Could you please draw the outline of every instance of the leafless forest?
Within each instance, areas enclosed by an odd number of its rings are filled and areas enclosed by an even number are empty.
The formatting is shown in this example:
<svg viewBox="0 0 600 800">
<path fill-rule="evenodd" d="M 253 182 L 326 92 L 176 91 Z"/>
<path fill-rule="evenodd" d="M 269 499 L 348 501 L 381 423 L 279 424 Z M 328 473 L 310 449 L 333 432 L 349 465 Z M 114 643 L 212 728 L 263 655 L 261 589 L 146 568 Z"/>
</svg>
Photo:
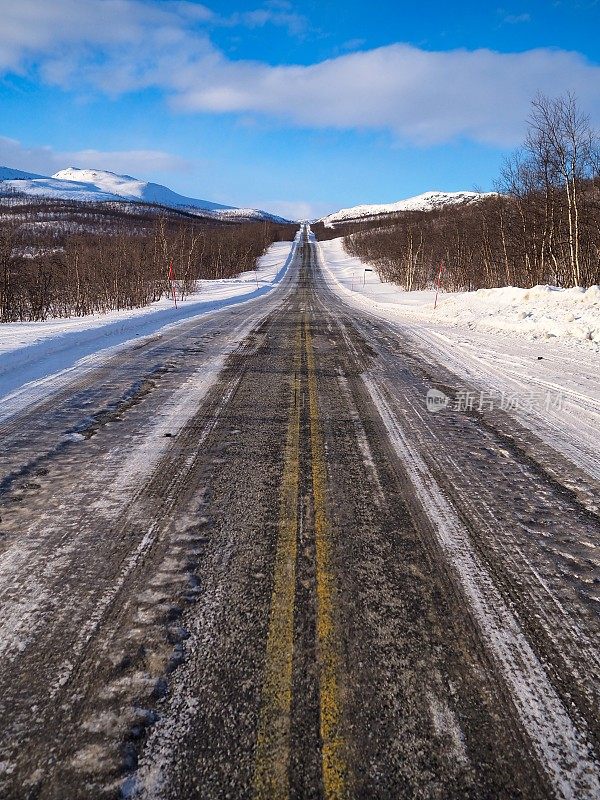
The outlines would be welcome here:
<svg viewBox="0 0 600 800">
<path fill-rule="evenodd" d="M 497 187 L 499 194 L 475 203 L 436 211 L 400 214 L 373 224 L 335 229 L 334 235 L 346 235 L 345 246 L 349 252 L 373 264 L 384 280 L 396 282 L 407 289 L 422 289 L 432 285 L 443 261 L 444 269 L 443 287 L 449 290 L 468 290 L 508 285 L 525 286 L 548 283 L 564 287 L 600 284 L 600 188 L 599 139 L 572 95 L 556 99 L 539 96 L 533 101 L 528 132 L 524 145 L 504 163 Z"/>
<path fill-rule="evenodd" d="M 36 202 L 29 198 L 15 197 L 4 198 L 0 208 L 0 322 L 39 320 L 52 316 L 64 317 L 143 306 L 170 292 L 169 263 L 173 264 L 178 296 L 185 297 L 199 279 L 225 278 L 255 268 L 256 260 L 273 241 L 293 238 L 295 227 L 264 222 L 230 223 L 150 207 L 122 204 L 87 204 L 47 200 Z"/>
<path fill-rule="evenodd" d="M 544 283 L 567 287 L 600 284 L 600 142 L 572 94 L 555 99 L 538 96 L 533 102 L 526 139 L 522 147 L 505 161 L 497 184 L 498 193 L 477 202 L 425 212 L 408 212 L 327 228 L 321 224 L 314 226 L 319 239 L 344 235 L 346 250 L 374 265 L 383 279 L 412 290 L 432 286 L 443 263 L 443 287 L 448 290 L 468 290 L 508 285 L 527 286 Z M 0 322 L 42 320 L 50 316 L 71 316 L 146 305 L 169 291 L 169 265 L 172 261 L 180 297 L 188 294 L 198 279 L 224 278 L 255 268 L 256 260 L 272 241 L 292 238 L 295 227 L 262 222 L 230 223 L 149 206 L 112 203 L 86 204 L 13 196 L 0 199 Z"/>
</svg>

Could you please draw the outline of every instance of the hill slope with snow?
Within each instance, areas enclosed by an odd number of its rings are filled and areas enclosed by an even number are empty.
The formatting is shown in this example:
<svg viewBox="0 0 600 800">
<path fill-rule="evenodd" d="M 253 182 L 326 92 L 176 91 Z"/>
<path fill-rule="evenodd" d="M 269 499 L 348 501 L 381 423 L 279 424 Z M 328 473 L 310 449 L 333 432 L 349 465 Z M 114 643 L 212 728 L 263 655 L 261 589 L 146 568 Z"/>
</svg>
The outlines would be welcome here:
<svg viewBox="0 0 600 800">
<path fill-rule="evenodd" d="M 162 185 L 145 181 L 126 175 L 120 175 L 107 171 L 69 167 L 54 174 L 53 179 L 89 184 L 93 185 L 105 193 L 117 196 L 126 200 L 156 204 L 172 207 L 193 208 L 204 210 L 231 210 L 231 207 L 203 200 L 183 196 Z"/>
<path fill-rule="evenodd" d="M 121 201 L 125 198 L 103 191 L 92 184 L 41 176 L 33 178 L 24 178 L 2 179 L 0 183 L 0 194 L 4 195 L 12 193 L 25 195 L 29 197 L 68 200 L 83 202 L 94 202 Z"/>
<path fill-rule="evenodd" d="M 128 175 L 121 175 L 104 170 L 82 169 L 71 167 L 59 171 L 50 177 L 23 172 L 6 167 L 0 167 L 0 194 L 16 193 L 39 198 L 44 197 L 84 202 L 124 202 L 154 204 L 192 213 L 200 213 L 204 216 L 213 216 L 223 219 L 287 221 L 279 217 L 257 209 L 241 209 L 223 205 L 209 201 L 183 196 L 162 185 L 141 180 Z"/>
<path fill-rule="evenodd" d="M 453 205 L 462 205 L 478 201 L 493 194 L 463 191 L 457 192 L 447 192 L 431 191 L 390 204 L 368 204 L 342 209 L 318 220 L 329 227 L 341 222 L 356 221 L 387 214 L 408 211 L 430 211 Z"/>
</svg>

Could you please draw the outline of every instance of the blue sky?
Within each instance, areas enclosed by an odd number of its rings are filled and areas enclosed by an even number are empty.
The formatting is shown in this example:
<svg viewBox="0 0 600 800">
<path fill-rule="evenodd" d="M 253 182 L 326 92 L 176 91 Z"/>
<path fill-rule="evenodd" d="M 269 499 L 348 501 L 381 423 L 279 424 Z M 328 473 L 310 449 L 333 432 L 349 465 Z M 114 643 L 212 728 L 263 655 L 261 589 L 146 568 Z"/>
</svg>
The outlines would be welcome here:
<svg viewBox="0 0 600 800">
<path fill-rule="evenodd" d="M 179 0 L 0 0 L 0 164 L 47 173 L 68 165 L 104 168 L 162 182 L 185 194 L 230 204 L 256 206 L 293 216 L 312 216 L 357 203 L 394 201 L 427 190 L 492 189 L 503 156 L 522 140 L 530 98 L 539 90 L 552 94 L 574 89 L 595 124 L 600 124 L 600 1 L 560 2 L 390 2 L 238 1 L 196 3 Z"/>
</svg>

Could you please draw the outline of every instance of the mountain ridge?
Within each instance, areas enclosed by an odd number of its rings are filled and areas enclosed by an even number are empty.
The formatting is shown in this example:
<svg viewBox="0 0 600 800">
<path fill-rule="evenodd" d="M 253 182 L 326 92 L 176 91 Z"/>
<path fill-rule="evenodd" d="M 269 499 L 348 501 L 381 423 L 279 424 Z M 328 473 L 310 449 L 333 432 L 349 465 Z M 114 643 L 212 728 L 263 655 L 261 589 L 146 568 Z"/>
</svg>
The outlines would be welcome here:
<svg viewBox="0 0 600 800">
<path fill-rule="evenodd" d="M 336 223 L 357 221 L 387 214 L 409 211 L 427 211 L 452 205 L 462 205 L 477 201 L 496 194 L 470 191 L 444 192 L 438 191 L 429 191 L 424 193 L 389 204 L 364 204 L 342 209 L 319 219 L 326 227 L 333 227 Z"/>
<path fill-rule="evenodd" d="M 90 183 L 101 190 L 134 202 L 145 202 L 184 208 L 198 208 L 202 210 L 234 210 L 233 207 L 195 198 L 184 196 L 160 184 L 144 181 L 128 175 L 122 175 L 105 170 L 83 169 L 72 167 L 68 167 L 55 173 L 51 177 L 55 179 L 83 183 Z"/>
<path fill-rule="evenodd" d="M 129 175 L 123 175 L 105 170 L 76 168 L 71 166 L 48 176 L 25 172 L 7 167 L 0 167 L 0 194 L 12 192 L 34 197 L 43 197 L 84 202 L 120 202 L 152 204 L 224 220 L 247 219 L 289 222 L 281 217 L 259 209 L 239 208 L 181 195 L 163 185 L 142 180 Z"/>
</svg>

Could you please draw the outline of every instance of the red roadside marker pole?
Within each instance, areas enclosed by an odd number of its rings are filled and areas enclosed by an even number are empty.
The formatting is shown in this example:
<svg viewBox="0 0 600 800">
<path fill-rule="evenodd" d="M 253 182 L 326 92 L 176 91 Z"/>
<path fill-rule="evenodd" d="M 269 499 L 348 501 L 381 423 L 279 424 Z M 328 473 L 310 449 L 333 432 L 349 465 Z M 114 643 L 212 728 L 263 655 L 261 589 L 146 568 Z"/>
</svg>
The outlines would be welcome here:
<svg viewBox="0 0 600 800">
<path fill-rule="evenodd" d="M 171 285 L 173 301 L 174 301 L 175 309 L 177 309 L 176 291 L 175 286 L 175 276 L 173 267 L 173 263 L 174 262 L 170 261 L 169 266 L 169 278 Z"/>
<path fill-rule="evenodd" d="M 438 295 L 439 291 L 441 282 L 441 278 L 444 270 L 445 264 L 444 260 L 441 260 L 440 266 L 436 282 L 436 293 L 434 305 L 434 311 L 437 307 Z"/>
</svg>

